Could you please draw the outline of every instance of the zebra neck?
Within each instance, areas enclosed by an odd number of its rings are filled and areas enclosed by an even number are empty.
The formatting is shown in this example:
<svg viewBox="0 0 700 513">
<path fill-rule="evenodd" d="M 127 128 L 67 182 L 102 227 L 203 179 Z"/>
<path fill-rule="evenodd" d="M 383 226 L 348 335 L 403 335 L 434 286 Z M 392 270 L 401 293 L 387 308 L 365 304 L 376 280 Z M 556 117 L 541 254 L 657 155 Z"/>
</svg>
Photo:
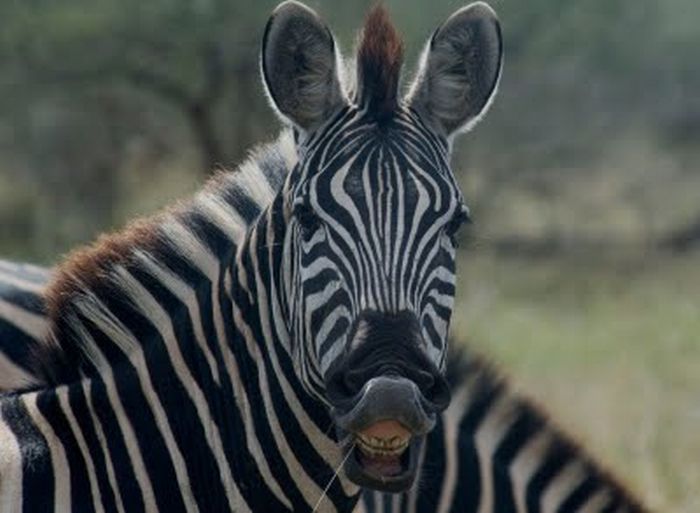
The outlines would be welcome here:
<svg viewBox="0 0 700 513">
<path fill-rule="evenodd" d="M 260 391 L 270 425 L 279 428 L 277 433 L 286 460 L 297 462 L 299 471 L 295 476 L 297 488 L 307 501 L 312 500 L 314 507 L 326 489 L 319 512 L 333 505 L 339 511 L 352 506 L 358 498 L 359 488 L 348 480 L 342 471 L 336 476 L 342 461 L 342 453 L 337 442 L 328 407 L 316 394 L 312 393 L 300 374 L 294 342 L 289 327 L 284 270 L 286 266 L 283 240 L 286 232 L 287 223 L 283 210 L 284 197 L 280 194 L 251 228 L 241 246 L 231 283 L 234 319 L 239 335 L 235 340 L 234 352 L 239 356 L 244 350 L 255 363 L 259 379 L 265 383 Z"/>
<path fill-rule="evenodd" d="M 222 270 L 235 266 L 234 257 L 250 226 L 272 201 L 296 160 L 296 151 L 290 134 L 284 131 L 278 140 L 255 151 L 235 172 L 219 172 L 191 200 L 182 202 L 158 215 L 133 222 L 122 231 L 100 237 L 95 243 L 72 253 L 61 265 L 57 266 L 45 294 L 51 336 L 47 346 L 36 358 L 42 363 L 36 373 L 55 385 L 70 383 L 95 372 L 102 363 L 99 348 L 93 347 L 90 336 L 84 336 L 85 323 L 94 327 L 93 317 L 114 326 L 113 307 L 129 310 L 126 320 L 142 317 L 149 319 L 148 306 L 154 299 L 172 314 L 175 309 L 196 306 L 204 290 L 221 290 Z M 136 331 L 133 341 L 120 341 L 112 326 L 102 338 L 122 352 L 128 352 L 140 345 L 151 343 L 149 339 Z M 171 294 L 169 298 L 159 298 L 156 292 L 164 284 Z"/>
<path fill-rule="evenodd" d="M 350 511 L 356 502 L 358 489 L 343 476 L 333 479 L 342 459 L 326 407 L 302 387 L 289 353 L 289 337 L 279 311 L 279 263 L 284 224 L 272 221 L 277 211 L 270 205 L 282 199 L 279 190 L 288 167 L 269 170 L 257 162 L 239 182 L 225 174 L 206 187 L 191 203 L 144 222 L 73 256 L 59 268 L 48 297 L 55 351 L 43 358 L 48 382 L 61 386 L 41 392 L 40 400 L 65 402 L 73 394 L 99 404 L 114 415 L 99 420 L 104 430 L 121 431 L 124 439 L 131 437 L 134 466 L 138 468 L 149 458 L 171 467 L 171 482 L 185 483 L 183 497 L 209 502 L 208 495 L 226 502 L 233 511 L 244 501 L 255 511 L 311 510 L 324 495 L 321 511 Z M 94 423 L 95 413 L 83 398 L 74 411 L 76 417 Z M 41 413 L 52 429 L 62 421 L 46 412 Z M 152 451 L 147 457 L 139 457 L 138 451 Z"/>
</svg>

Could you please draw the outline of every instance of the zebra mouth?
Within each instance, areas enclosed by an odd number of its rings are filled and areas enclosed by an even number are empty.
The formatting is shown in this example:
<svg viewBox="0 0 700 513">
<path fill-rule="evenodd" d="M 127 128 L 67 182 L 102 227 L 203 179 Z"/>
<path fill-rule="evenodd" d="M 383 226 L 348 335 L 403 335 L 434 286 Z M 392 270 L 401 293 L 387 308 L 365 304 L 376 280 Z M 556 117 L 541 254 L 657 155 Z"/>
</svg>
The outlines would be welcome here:
<svg viewBox="0 0 700 513">
<path fill-rule="evenodd" d="M 357 437 L 355 442 L 351 449 L 352 453 L 347 460 L 345 466 L 346 475 L 355 483 L 363 487 L 385 492 L 396 493 L 408 490 L 412 485 L 417 474 L 419 456 L 424 437 L 420 436 L 409 439 L 402 447 L 391 451 L 379 450 L 375 447 L 370 449 Z"/>
<path fill-rule="evenodd" d="M 339 439 L 346 441 L 347 458 L 344 466 L 347 477 L 357 485 L 381 491 L 397 493 L 407 490 L 413 483 L 419 467 L 420 450 L 426 435 L 435 426 L 436 414 L 424 399 L 415 383 L 405 378 L 397 376 L 379 376 L 369 380 L 359 394 L 332 411 Z"/>
<path fill-rule="evenodd" d="M 422 436 L 415 437 L 408 429 L 396 420 L 381 420 L 356 433 L 351 437 L 353 442 L 345 468 L 348 477 L 358 485 L 388 492 L 399 492 L 408 489 L 414 481 L 418 464 L 419 447 L 423 440 Z"/>
<path fill-rule="evenodd" d="M 407 462 L 406 453 L 411 440 L 411 432 L 396 421 L 386 420 L 377 423 L 355 436 L 356 457 L 364 469 L 368 472 L 379 477 L 393 477 L 401 474 Z"/>
</svg>

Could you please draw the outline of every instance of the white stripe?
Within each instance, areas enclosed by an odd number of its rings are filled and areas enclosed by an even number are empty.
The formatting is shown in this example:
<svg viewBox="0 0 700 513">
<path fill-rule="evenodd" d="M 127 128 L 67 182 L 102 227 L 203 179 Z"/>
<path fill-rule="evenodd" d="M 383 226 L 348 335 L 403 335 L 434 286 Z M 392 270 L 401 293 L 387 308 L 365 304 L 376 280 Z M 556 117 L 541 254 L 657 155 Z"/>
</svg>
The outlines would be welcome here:
<svg viewBox="0 0 700 513">
<path fill-rule="evenodd" d="M 392 513 L 400 513 L 401 502 L 402 500 L 402 495 L 398 494 L 393 494 L 391 495 L 392 505 Z"/>
<path fill-rule="evenodd" d="M 18 263 L 5 260 L 0 260 L 0 269 L 10 274 L 33 274 L 37 275 L 37 279 L 48 279 L 52 270 L 29 263 Z"/>
<path fill-rule="evenodd" d="M 54 490 L 54 511 L 57 513 L 63 513 L 71 510 L 71 483 L 70 479 L 71 471 L 62 442 L 57 436 L 50 423 L 45 418 L 37 406 L 36 402 L 38 393 L 23 395 L 23 399 L 27 412 L 38 431 L 40 431 L 46 441 L 51 457 L 52 466 L 55 489 Z M 5 511 L 6 510 L 0 507 L 0 510 Z"/>
<path fill-rule="evenodd" d="M 0 298 L 0 318 L 6 319 L 8 323 L 12 324 L 25 333 L 36 340 L 41 340 L 48 334 L 48 323 L 45 317 L 36 314 L 4 300 Z"/>
<path fill-rule="evenodd" d="M 419 489 L 421 484 L 418 480 L 410 490 L 408 494 L 407 500 L 408 506 L 408 513 L 422 513 L 417 511 L 417 506 L 419 495 L 425 491 Z M 427 444 L 423 444 L 421 448 L 421 452 L 418 459 L 419 463 L 419 468 L 422 468 L 424 461 L 425 461 L 426 447 Z"/>
<path fill-rule="evenodd" d="M 353 509 L 353 513 L 367 513 L 367 511 L 365 507 L 364 500 L 361 498 L 358 502 L 354 510 Z"/>
<path fill-rule="evenodd" d="M 46 285 L 27 280 L 15 274 L 6 274 L 0 272 L 0 282 L 1 282 L 18 289 L 36 294 L 42 293 Z"/>
<path fill-rule="evenodd" d="M 459 475 L 459 449 L 458 444 L 460 423 L 469 405 L 469 389 L 468 384 L 464 384 L 452 397 L 450 405 L 442 415 L 444 430 L 444 443 L 445 469 L 437 512 L 442 513 L 449 512 L 453 501 Z"/>
<path fill-rule="evenodd" d="M 220 378 L 217 364 L 209 346 L 203 330 L 202 318 L 199 303 L 194 291 L 191 287 L 179 278 L 176 274 L 160 265 L 147 255 L 142 253 L 139 256 L 141 262 L 147 271 L 151 273 L 160 283 L 177 297 L 186 307 L 188 311 L 196 343 L 202 352 L 207 362 L 210 372 L 215 383 L 220 386 Z"/>
<path fill-rule="evenodd" d="M 478 513 L 489 513 L 493 511 L 495 497 L 494 490 L 493 474 L 494 454 L 500 443 L 515 419 L 515 411 L 512 397 L 503 394 L 489 409 L 486 417 L 480 424 L 475 435 L 475 446 L 478 457 L 481 480 L 481 492 Z"/>
<path fill-rule="evenodd" d="M 158 509 L 155 500 L 155 495 L 139 448 L 136 434 L 125 411 L 115 384 L 111 367 L 100 352 L 98 352 L 100 375 L 105 386 L 109 402 L 120 429 L 122 433 L 128 456 L 143 498 L 145 513 L 157 513 Z M 94 345 L 91 335 L 80 323 L 75 323 L 75 329 L 79 332 L 81 340 L 90 342 Z M 141 380 L 137 375 L 137 380 Z M 143 390 L 143 386 L 139 387 Z"/>
<path fill-rule="evenodd" d="M 545 429 L 537 434 L 520 450 L 518 454 L 513 460 L 509 468 L 509 472 L 513 485 L 516 508 L 518 513 L 527 513 L 526 500 L 527 487 L 532 477 L 543 463 L 553 439 L 552 433 Z"/>
<path fill-rule="evenodd" d="M 259 164 L 254 160 L 249 160 L 237 169 L 235 173 L 230 173 L 227 177 L 231 187 L 229 190 L 234 189 L 245 195 L 255 203 L 263 208 L 271 203 L 276 193 L 271 188 Z"/>
<path fill-rule="evenodd" d="M 543 513 L 555 513 L 559 507 L 569 496 L 572 493 L 576 486 L 580 484 L 586 476 L 586 467 L 581 461 L 573 461 L 560 470 L 556 477 L 550 481 L 541 499 L 541 508 Z"/>
<path fill-rule="evenodd" d="M 94 323 L 116 346 L 129 349 L 125 353 L 136 370 L 140 383 L 142 392 L 154 416 L 158 429 L 162 435 L 175 470 L 178 490 L 181 494 L 186 508 L 190 511 L 198 511 L 193 495 L 183 456 L 175 441 L 166 413 L 155 391 L 145 358 L 138 341 L 133 336 L 114 316 L 109 313 L 95 296 L 90 303 L 78 303 L 83 315 Z M 110 366 L 102 359 L 98 349 L 93 342 L 90 357 L 102 373 Z M 92 344 L 86 343 L 82 346 L 87 350 Z M 72 323 L 76 326 L 79 321 L 73 318 Z M 81 339 L 86 342 L 90 339 Z"/>
<path fill-rule="evenodd" d="M 597 492 L 586 501 L 577 511 L 577 513 L 598 513 L 604 509 L 610 502 L 612 498 L 612 495 L 609 490 L 604 489 Z"/>
<path fill-rule="evenodd" d="M 198 385 L 192 374 L 180 349 L 174 330 L 173 321 L 170 316 L 142 284 L 123 268 L 117 268 L 119 287 L 139 306 L 142 313 L 146 316 L 161 335 L 169 358 L 179 380 L 196 409 L 199 420 L 204 430 L 206 441 L 212 452 L 222 479 L 222 484 L 225 490 L 230 510 L 235 511 L 250 511 L 231 473 L 231 469 L 227 462 L 219 428 L 214 421 L 204 394 Z"/>
<path fill-rule="evenodd" d="M 56 389 L 56 393 L 62 410 L 76 439 L 81 453 L 86 464 L 86 470 L 93 500 L 93 506 L 96 512 L 99 513 L 104 512 L 101 494 L 98 486 L 96 473 L 92 457 L 89 451 L 82 432 L 74 414 L 68 398 L 68 387 L 63 386 Z"/>
<path fill-rule="evenodd" d="M 0 391 L 5 390 L 16 390 L 38 384 L 36 377 L 26 371 L 7 358 L 5 354 L 0 351 Z"/>
<path fill-rule="evenodd" d="M 215 191 L 204 191 L 198 198 L 195 208 L 201 211 L 208 221 L 215 225 L 226 235 L 230 237 L 232 242 L 237 243 L 244 237 L 246 230 L 246 222 L 232 206 L 217 195 Z"/>
<path fill-rule="evenodd" d="M 108 480 L 115 497 L 117 510 L 121 513 L 125 513 L 120 491 L 118 487 L 110 452 L 106 441 L 102 425 L 95 413 L 92 401 L 89 380 L 83 379 L 81 382 L 81 386 L 86 399 L 86 403 L 92 424 L 95 428 L 95 433 L 104 457 Z"/>
<path fill-rule="evenodd" d="M 20 513 L 22 501 L 22 458 L 18 441 L 13 432 L 2 417 L 2 411 L 0 408 L 0 510 L 4 513 Z"/>
</svg>

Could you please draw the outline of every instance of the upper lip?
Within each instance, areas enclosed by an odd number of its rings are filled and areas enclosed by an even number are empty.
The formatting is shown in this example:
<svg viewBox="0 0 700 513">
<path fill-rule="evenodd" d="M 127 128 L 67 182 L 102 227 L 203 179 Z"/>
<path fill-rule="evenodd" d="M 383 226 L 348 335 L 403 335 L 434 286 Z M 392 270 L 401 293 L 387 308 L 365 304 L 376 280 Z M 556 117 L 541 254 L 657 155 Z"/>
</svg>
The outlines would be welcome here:
<svg viewBox="0 0 700 513">
<path fill-rule="evenodd" d="M 339 408 L 334 409 L 335 422 L 344 432 L 357 433 L 373 423 L 385 419 L 393 419 L 404 425 L 415 436 L 426 434 L 435 426 L 435 412 L 431 412 L 414 382 L 402 377 L 388 376 L 381 376 L 369 380 L 358 395 L 352 407 L 343 411 Z"/>
</svg>

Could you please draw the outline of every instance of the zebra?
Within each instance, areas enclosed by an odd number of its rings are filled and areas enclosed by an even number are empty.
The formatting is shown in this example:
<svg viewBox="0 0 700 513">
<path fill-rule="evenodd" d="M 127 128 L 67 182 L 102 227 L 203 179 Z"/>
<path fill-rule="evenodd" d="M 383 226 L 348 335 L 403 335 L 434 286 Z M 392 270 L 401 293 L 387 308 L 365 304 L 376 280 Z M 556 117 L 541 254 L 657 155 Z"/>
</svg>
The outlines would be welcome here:
<svg viewBox="0 0 700 513">
<path fill-rule="evenodd" d="M 21 390 L 38 386 L 42 383 L 32 369 L 33 355 L 38 353 L 44 339 L 48 334 L 48 323 L 46 319 L 45 305 L 41 294 L 46 286 L 50 276 L 50 270 L 36 265 L 22 264 L 0 260 L 0 392 L 10 390 Z"/>
<path fill-rule="evenodd" d="M 527 400 L 512 392 L 507 382 L 482 358 L 472 352 L 452 352 L 448 361 L 447 378 L 453 389 L 452 402 L 426 440 L 426 452 L 432 456 L 423 465 L 417 486 L 405 494 L 365 493 L 356 512 L 404 512 L 515 511 L 522 512 L 539 511 L 643 511 L 642 505 L 630 493 Z M 21 309 L 31 316 L 42 309 L 41 287 L 46 283 L 49 273 L 46 269 L 0 261 L 0 305 L 6 302 L 14 303 L 16 310 L 0 308 L 0 334 L 17 330 L 27 333 L 42 333 L 46 326 L 45 320 L 37 316 L 29 324 Z M 492 438 L 486 452 L 478 449 L 480 440 Z M 0 351 L 6 350 L 10 338 L 0 338 Z M 492 504 L 491 508 L 477 507 L 482 501 Z M 32 365 L 20 360 L 19 366 L 28 369 Z M 25 339 L 10 341 L 16 345 L 25 343 Z M 25 385 L 25 380 L 15 382 L 16 388 Z M 486 479 L 492 479 L 492 485 L 484 486 Z M 505 471 L 497 473 L 496 469 L 502 465 Z"/>
<path fill-rule="evenodd" d="M 451 396 L 445 376 L 448 328 L 454 294 L 455 233 L 468 214 L 449 164 L 452 137 L 479 119 L 493 98 L 501 71 L 501 33 L 495 13 L 483 3 L 456 11 L 432 36 L 411 92 L 401 99 L 398 89 L 403 46 L 384 9 L 378 6 L 368 14 L 356 59 L 357 77 L 351 94 L 341 74 L 342 64 L 333 35 L 317 14 L 302 4 L 288 0 L 276 8 L 265 28 L 261 56 L 262 77 L 273 106 L 289 129 L 250 164 L 262 173 L 219 174 L 194 198 L 73 253 L 57 268 L 44 296 L 50 334 L 35 358 L 35 374 L 50 386 L 2 397 L 0 435 L 1 504 L 17 510 L 174 511 L 352 511 L 363 488 L 392 492 L 406 491 L 415 481 L 425 440 Z M 274 170 L 289 159 L 295 161 L 283 182 Z"/>
<path fill-rule="evenodd" d="M 452 351 L 448 358 L 446 377 L 454 393 L 450 405 L 441 415 L 434 430 L 427 436 L 425 453 L 431 457 L 423 463 L 416 485 L 403 495 L 365 491 L 354 513 L 423 513 L 485 511 L 489 512 L 514 511 L 520 513 L 558 511 L 564 513 L 580 511 L 646 511 L 640 501 L 527 399 L 514 392 L 505 378 L 486 360 L 472 350 Z M 33 315 L 42 308 L 41 286 L 45 286 L 50 270 L 0 261 L 0 305 L 6 302 L 14 303 L 16 310 L 0 308 L 0 333 L 12 333 L 14 329 L 27 333 L 44 333 L 46 321 L 38 315 L 28 324 L 25 315 L 16 312 L 28 306 L 26 314 Z M 13 340 L 0 337 L 0 351 L 19 355 L 17 366 L 31 370 L 31 363 L 21 359 L 29 353 L 6 348 L 9 343 L 24 344 L 26 339 Z M 23 378 L 5 388 L 21 387 L 27 384 Z M 38 337 L 32 343 L 40 344 Z"/>
<path fill-rule="evenodd" d="M 31 367 L 38 388 L 0 398 L 0 502 L 5 510 L 187 511 L 351 511 L 362 487 L 395 492 L 410 488 L 422 462 L 427 470 L 438 414 L 448 415 L 446 336 L 454 287 L 454 231 L 466 213 L 446 162 L 453 134 L 473 124 L 491 101 L 500 73 L 500 31 L 491 9 L 481 3 L 458 11 L 432 35 L 415 84 L 403 106 L 395 98 L 400 48 L 381 8 L 370 13 L 358 54 L 358 91 L 349 97 L 341 86 L 339 59 L 333 38 L 314 12 L 295 2 L 285 2 L 274 13 L 265 31 L 262 67 L 271 100 L 294 128 L 259 153 L 236 174 L 219 175 L 193 201 L 77 252 L 59 266 L 44 297 L 50 335 L 40 342 Z M 364 194 L 363 183 L 322 183 L 315 174 L 364 173 L 371 166 L 388 178 L 380 203 L 427 219 L 391 217 L 367 206 L 369 217 L 328 210 L 324 195 L 342 195 L 344 208 Z M 414 252 L 397 285 L 388 278 L 381 257 L 390 254 L 399 265 L 407 255 L 392 248 L 386 233 L 400 226 Z M 457 105 L 447 109 L 433 97 L 461 80 L 441 73 L 466 73 L 472 104 L 456 119 Z M 431 185 L 433 210 L 417 201 L 426 182 L 400 182 L 413 171 Z M 472 58 L 445 51 L 468 35 Z M 614 487 L 601 489 L 603 506 L 622 505 Z M 391 140 L 377 141 L 377 130 L 397 136 L 402 155 L 390 154 Z M 467 390 L 477 390 L 475 405 L 493 397 L 468 380 Z M 333 241 L 331 232 L 342 228 L 352 232 Z M 360 216 L 371 229 L 352 225 Z M 447 57 L 461 59 L 443 69 Z M 445 481 L 454 489 L 454 470 Z M 385 65 L 396 69 L 383 75 Z"/>
</svg>

